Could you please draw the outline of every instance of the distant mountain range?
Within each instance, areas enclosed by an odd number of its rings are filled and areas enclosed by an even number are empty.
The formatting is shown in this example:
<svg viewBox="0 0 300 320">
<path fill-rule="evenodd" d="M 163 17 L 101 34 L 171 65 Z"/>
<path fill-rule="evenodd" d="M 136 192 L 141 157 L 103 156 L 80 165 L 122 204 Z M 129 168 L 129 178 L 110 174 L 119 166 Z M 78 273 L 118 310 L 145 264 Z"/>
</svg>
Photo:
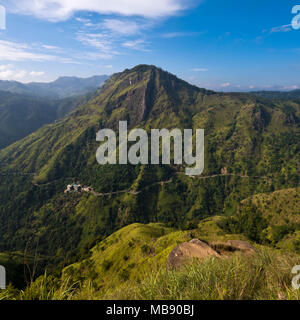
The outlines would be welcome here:
<svg viewBox="0 0 300 320">
<path fill-rule="evenodd" d="M 0 136 L 23 129 L 19 136 L 30 134 L 0 151 L 0 263 L 12 271 L 6 261 L 20 253 L 22 260 L 39 256 L 40 274 L 65 275 L 71 285 L 83 280 L 93 286 L 77 286 L 108 293 L 111 285 L 121 291 L 122 286 L 137 275 L 149 279 L 148 266 L 163 268 L 170 252 L 181 242 L 189 241 L 193 236 L 208 242 L 236 239 L 249 239 L 259 244 L 300 254 L 300 216 L 299 212 L 300 178 L 300 99 L 267 99 L 256 94 L 240 93 L 220 93 L 198 88 L 155 66 L 140 65 L 113 75 L 99 90 L 82 98 L 69 98 L 57 100 L 0 92 Z M 121 120 L 128 121 L 128 129 L 142 128 L 148 131 L 155 128 L 205 129 L 205 168 L 202 176 L 186 177 L 183 165 L 99 165 L 96 160 L 96 152 L 100 144 L 96 139 L 96 134 L 100 128 L 108 128 L 117 132 Z M 79 183 L 88 191 L 63 193 L 69 183 Z M 19 278 L 12 277 L 15 285 Z M 259 262 L 259 274 L 263 264 Z M 146 223 L 157 223 L 145 227 Z M 44 123 L 49 123 L 35 130 Z"/>
<path fill-rule="evenodd" d="M 81 96 L 72 97 L 61 99 L 51 99 L 20 94 L 13 93 L 6 91 L 0 91 L 0 150 L 30 134 L 46 124 L 52 123 L 59 119 L 63 118 L 67 114 L 79 105 L 87 102 L 91 98 L 95 91 L 89 93 Z"/>
<path fill-rule="evenodd" d="M 264 98 L 274 100 L 272 99 L 281 100 L 299 100 L 300 98 L 300 89 L 296 89 L 298 90 L 288 91 L 262 91 L 248 92 L 251 94 L 259 96 Z"/>
<path fill-rule="evenodd" d="M 25 84 L 14 81 L 0 81 L 0 150 L 3 148 L 35 131 L 44 125 L 54 122 L 64 116 L 78 106 L 86 102 L 92 97 L 96 90 L 100 88 L 109 77 L 105 75 L 101 76 L 96 76 L 84 79 L 75 77 L 62 77 L 53 82 L 47 83 L 33 83 Z"/>
<path fill-rule="evenodd" d="M 140 65 L 132 69 L 113 75 L 88 102 L 75 109 L 60 121 L 43 127 L 21 140 L 0 151 L 0 252 L 24 250 L 29 238 L 38 241 L 39 252 L 47 257 L 55 266 L 79 260 L 100 240 L 127 225 L 137 222 L 143 223 L 156 222 L 166 223 L 169 227 L 192 228 L 205 218 L 215 215 L 235 215 L 241 201 L 258 193 L 269 193 L 275 190 L 298 187 L 300 179 L 300 102 L 266 100 L 251 94 L 239 93 L 219 93 L 198 88 L 155 66 Z M 202 177 L 188 178 L 184 174 L 183 166 L 151 165 L 98 165 L 95 155 L 99 144 L 96 140 L 96 134 L 99 128 L 110 128 L 117 132 L 120 120 L 128 120 L 128 128 L 156 128 L 205 129 L 205 168 Z M 73 182 L 93 188 L 94 193 L 64 195 L 65 186 Z M 260 223 L 260 211 L 251 217 L 245 209 L 244 219 L 253 227 L 252 238 L 259 241 L 261 232 L 255 229 Z M 241 224 L 239 219 L 230 222 L 230 230 L 234 230 Z M 265 229 L 265 224 L 261 223 L 261 229 Z"/>
<path fill-rule="evenodd" d="M 89 78 L 67 77 L 59 77 L 56 81 L 45 83 L 34 82 L 26 84 L 15 81 L 6 81 L 0 80 L 0 90 L 19 94 L 35 96 L 47 98 L 56 99 L 66 98 L 70 97 L 83 95 L 89 92 L 97 89 L 102 86 L 109 76 L 105 75 L 101 75 L 99 76 L 94 76 Z"/>
</svg>

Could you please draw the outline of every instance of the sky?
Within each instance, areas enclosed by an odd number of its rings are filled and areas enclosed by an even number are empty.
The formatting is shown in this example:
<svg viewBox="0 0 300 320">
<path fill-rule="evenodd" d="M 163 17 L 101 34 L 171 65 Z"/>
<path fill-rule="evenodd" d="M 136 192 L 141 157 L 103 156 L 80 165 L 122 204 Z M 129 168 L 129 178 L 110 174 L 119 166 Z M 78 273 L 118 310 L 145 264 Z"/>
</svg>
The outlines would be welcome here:
<svg viewBox="0 0 300 320">
<path fill-rule="evenodd" d="M 61 76 L 71 76 L 86 77 L 105 74 L 109 75 L 140 64 L 152 64 L 162 68 L 197 86 L 220 91 L 285 90 L 300 89 L 300 28 L 297 29 L 297 10 L 292 14 L 292 8 L 296 5 L 300 5 L 300 1 L 280 0 L 155 0 L 148 1 L 136 0 L 0 0 L 0 13 L 6 10 L 6 29 L 0 30 L 0 80 L 14 80 L 22 82 L 40 81 L 45 82 L 52 81 Z M 0 29 L 3 22 L 3 15 L 0 14 Z"/>
</svg>

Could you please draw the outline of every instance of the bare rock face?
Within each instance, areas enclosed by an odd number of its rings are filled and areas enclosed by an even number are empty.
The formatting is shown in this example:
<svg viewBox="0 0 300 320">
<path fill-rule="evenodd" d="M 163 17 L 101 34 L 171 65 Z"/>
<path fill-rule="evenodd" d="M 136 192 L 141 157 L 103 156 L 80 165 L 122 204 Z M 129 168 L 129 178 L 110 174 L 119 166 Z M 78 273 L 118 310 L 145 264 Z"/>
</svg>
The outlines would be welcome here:
<svg viewBox="0 0 300 320">
<path fill-rule="evenodd" d="M 226 242 L 212 242 L 211 241 L 210 246 L 222 256 L 227 257 L 233 254 L 234 253 L 238 253 L 238 252 L 246 255 L 255 254 L 257 251 L 257 249 L 246 241 L 234 240 L 229 240 Z"/>
<path fill-rule="evenodd" d="M 230 240 L 226 242 L 213 242 L 208 244 L 198 239 L 193 239 L 193 240 L 178 245 L 169 255 L 167 265 L 170 268 L 177 268 L 184 265 L 188 263 L 193 259 L 199 259 L 199 260 L 210 257 L 227 258 L 234 253 L 239 252 L 245 255 L 255 254 L 257 251 L 257 249 L 246 241 L 234 240 Z"/>
<path fill-rule="evenodd" d="M 257 252 L 257 249 L 253 246 L 247 242 L 246 241 L 234 240 L 230 240 L 226 242 L 226 244 L 244 253 L 248 254 L 252 254 Z"/>
<path fill-rule="evenodd" d="M 207 244 L 197 239 L 194 239 L 189 242 L 186 242 L 179 245 L 169 254 L 167 265 L 171 268 L 176 268 L 181 266 L 187 263 L 191 260 L 196 258 L 197 259 L 201 259 L 209 257 L 221 257 L 218 253 Z"/>
</svg>

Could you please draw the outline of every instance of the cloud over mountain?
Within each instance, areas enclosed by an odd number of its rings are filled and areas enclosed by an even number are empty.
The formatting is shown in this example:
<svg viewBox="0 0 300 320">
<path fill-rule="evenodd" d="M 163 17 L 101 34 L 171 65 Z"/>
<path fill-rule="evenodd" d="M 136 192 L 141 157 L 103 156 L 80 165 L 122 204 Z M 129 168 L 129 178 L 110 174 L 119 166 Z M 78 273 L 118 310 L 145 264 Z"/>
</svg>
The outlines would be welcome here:
<svg viewBox="0 0 300 320">
<path fill-rule="evenodd" d="M 160 0 L 159 4 L 155 1 L 125 0 L 112 0 L 108 1 L 100 0 L 88 0 L 84 1 L 78 0 L 38 0 L 34 1 L 26 0 L 13 0 L 11 1 L 6 1 L 8 9 L 12 12 L 20 14 L 37 16 L 37 18 L 44 19 L 55 22 L 66 20 L 72 16 L 76 11 L 85 11 L 96 12 L 102 14 L 116 14 L 130 16 L 134 15 L 152 18 L 168 16 L 173 15 L 187 7 L 187 3 L 191 3 L 191 1 L 175 0 Z"/>
</svg>

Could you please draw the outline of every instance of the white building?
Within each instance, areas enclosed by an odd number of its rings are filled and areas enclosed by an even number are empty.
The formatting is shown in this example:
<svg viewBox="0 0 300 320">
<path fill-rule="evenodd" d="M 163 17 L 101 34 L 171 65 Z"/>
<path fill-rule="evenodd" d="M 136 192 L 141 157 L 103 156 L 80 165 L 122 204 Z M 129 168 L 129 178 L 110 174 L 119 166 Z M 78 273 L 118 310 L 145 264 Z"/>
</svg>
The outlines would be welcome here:
<svg viewBox="0 0 300 320">
<path fill-rule="evenodd" d="M 67 188 L 64 193 L 79 192 L 83 191 L 82 190 L 82 186 L 80 184 L 76 184 L 75 183 L 68 185 Z"/>
</svg>

